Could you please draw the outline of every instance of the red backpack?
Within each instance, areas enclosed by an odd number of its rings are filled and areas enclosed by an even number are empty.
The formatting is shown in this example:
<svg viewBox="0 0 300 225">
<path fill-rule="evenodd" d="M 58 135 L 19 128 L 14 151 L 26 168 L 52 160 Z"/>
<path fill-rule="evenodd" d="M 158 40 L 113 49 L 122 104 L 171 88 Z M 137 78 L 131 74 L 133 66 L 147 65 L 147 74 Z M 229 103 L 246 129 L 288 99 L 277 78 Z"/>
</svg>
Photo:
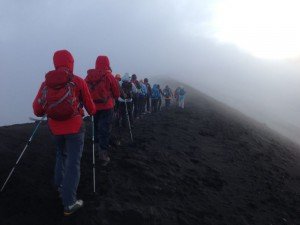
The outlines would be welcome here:
<svg viewBox="0 0 300 225">
<path fill-rule="evenodd" d="M 45 85 L 42 91 L 42 96 L 39 100 L 39 102 L 42 106 L 47 116 L 52 119 L 60 121 L 66 120 L 74 116 L 79 114 L 79 104 L 76 97 L 75 90 L 76 84 L 72 81 L 74 76 L 72 73 L 67 70 L 54 70 L 47 73 L 45 77 Z"/>
<path fill-rule="evenodd" d="M 111 97 L 110 84 L 108 79 L 106 75 L 100 75 L 100 72 L 96 70 L 92 69 L 93 70 L 89 70 L 89 73 L 85 81 L 86 81 L 87 84 L 92 98 L 95 104 L 99 104 L 100 103 L 104 104 L 108 102 L 108 101 Z"/>
</svg>

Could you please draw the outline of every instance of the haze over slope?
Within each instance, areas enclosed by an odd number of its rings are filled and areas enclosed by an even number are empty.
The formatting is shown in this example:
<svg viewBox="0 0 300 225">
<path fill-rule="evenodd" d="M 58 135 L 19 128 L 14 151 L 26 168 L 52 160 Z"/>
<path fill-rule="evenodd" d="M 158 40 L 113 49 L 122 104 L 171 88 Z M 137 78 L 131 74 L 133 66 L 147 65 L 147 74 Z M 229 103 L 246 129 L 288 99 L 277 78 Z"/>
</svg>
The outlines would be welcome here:
<svg viewBox="0 0 300 225">
<path fill-rule="evenodd" d="M 150 77 L 154 75 L 168 76 L 184 82 L 228 104 L 282 132 L 292 138 L 296 139 L 300 137 L 299 100 L 299 69 L 296 65 L 296 60 L 289 62 L 280 60 L 274 61 L 259 59 L 252 56 L 231 44 L 220 43 L 214 38 L 215 29 L 210 26 L 210 22 L 215 15 L 214 6 L 220 0 L 208 1 L 189 1 L 185 0 L 171 1 L 143 1 L 133 0 L 117 1 L 91 0 L 83 2 L 78 0 L 74 1 L 19 1 L 1 0 L 0 25 L 1 30 L 0 39 L 0 72 L 1 76 L 0 89 L 0 125 L 26 122 L 32 114 L 31 103 L 46 72 L 52 68 L 52 56 L 54 51 L 58 49 L 68 49 L 73 53 L 75 60 L 75 73 L 84 77 L 87 69 L 93 67 L 96 56 L 100 54 L 109 55 L 114 73 L 134 72 L 140 77 Z"/>
</svg>

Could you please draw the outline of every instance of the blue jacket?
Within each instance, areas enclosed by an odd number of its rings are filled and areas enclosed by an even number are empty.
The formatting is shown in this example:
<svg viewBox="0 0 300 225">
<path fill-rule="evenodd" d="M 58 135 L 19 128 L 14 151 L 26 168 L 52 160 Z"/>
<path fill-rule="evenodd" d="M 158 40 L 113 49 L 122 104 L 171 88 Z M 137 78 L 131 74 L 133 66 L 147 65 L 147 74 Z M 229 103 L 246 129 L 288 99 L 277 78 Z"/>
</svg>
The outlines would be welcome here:
<svg viewBox="0 0 300 225">
<path fill-rule="evenodd" d="M 152 93 L 151 98 L 153 99 L 157 99 L 161 98 L 161 96 L 160 92 L 158 88 L 158 85 L 156 84 L 154 84 L 152 89 Z"/>
<path fill-rule="evenodd" d="M 147 86 L 143 83 L 141 81 L 140 85 L 141 83 L 141 95 L 143 96 L 147 96 Z"/>
</svg>

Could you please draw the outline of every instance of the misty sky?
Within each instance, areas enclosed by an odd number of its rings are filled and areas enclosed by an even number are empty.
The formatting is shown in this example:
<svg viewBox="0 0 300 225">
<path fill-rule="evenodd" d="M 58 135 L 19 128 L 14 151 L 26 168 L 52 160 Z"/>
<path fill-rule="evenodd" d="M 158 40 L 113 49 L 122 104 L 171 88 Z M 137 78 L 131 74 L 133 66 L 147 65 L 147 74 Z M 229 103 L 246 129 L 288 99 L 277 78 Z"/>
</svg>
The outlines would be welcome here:
<svg viewBox="0 0 300 225">
<path fill-rule="evenodd" d="M 297 13 L 289 11 L 297 1 L 238 1 L 244 3 L 236 4 L 237 0 L 209 0 L 205 1 L 195 0 L 142 0 L 96 0 L 78 1 L 56 0 L 34 1 L 0 0 L 0 72 L 1 76 L 0 89 L 1 98 L 0 125 L 27 122 L 29 117 L 33 116 L 31 104 L 46 72 L 53 68 L 52 57 L 55 50 L 67 49 L 73 54 L 75 61 L 75 74 L 85 77 L 87 69 L 92 68 L 98 55 L 109 55 L 114 73 L 136 73 L 138 77 L 167 76 L 183 81 L 255 118 L 292 137 L 300 138 L 300 100 L 299 78 L 300 32 L 294 26 L 298 25 L 298 17 L 293 17 Z M 289 15 L 287 20 L 277 20 L 278 14 Z M 250 15 L 256 15 L 252 19 Z"/>
</svg>

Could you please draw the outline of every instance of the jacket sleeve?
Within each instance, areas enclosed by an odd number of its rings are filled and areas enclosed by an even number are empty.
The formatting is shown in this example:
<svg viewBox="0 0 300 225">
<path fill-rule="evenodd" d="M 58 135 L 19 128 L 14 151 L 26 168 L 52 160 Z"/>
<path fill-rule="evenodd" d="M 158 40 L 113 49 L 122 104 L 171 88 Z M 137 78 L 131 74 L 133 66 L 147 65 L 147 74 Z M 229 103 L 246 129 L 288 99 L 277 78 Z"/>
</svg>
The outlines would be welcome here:
<svg viewBox="0 0 300 225">
<path fill-rule="evenodd" d="M 83 104 L 89 115 L 94 115 L 96 112 L 96 108 L 94 103 L 91 97 L 91 95 L 89 91 L 88 87 L 85 81 L 83 79 L 82 81 L 81 96 Z"/>
<path fill-rule="evenodd" d="M 110 76 L 110 81 L 112 94 L 114 99 L 118 99 L 120 96 L 120 92 L 119 85 L 116 79 L 112 76 Z"/>
<path fill-rule="evenodd" d="M 33 104 L 33 108 L 34 114 L 39 117 L 40 117 L 44 116 L 45 112 L 42 106 L 39 102 L 39 100 L 42 96 L 42 90 L 44 86 L 44 83 L 41 84 L 43 85 L 41 85 L 39 90 L 34 100 Z"/>
</svg>

